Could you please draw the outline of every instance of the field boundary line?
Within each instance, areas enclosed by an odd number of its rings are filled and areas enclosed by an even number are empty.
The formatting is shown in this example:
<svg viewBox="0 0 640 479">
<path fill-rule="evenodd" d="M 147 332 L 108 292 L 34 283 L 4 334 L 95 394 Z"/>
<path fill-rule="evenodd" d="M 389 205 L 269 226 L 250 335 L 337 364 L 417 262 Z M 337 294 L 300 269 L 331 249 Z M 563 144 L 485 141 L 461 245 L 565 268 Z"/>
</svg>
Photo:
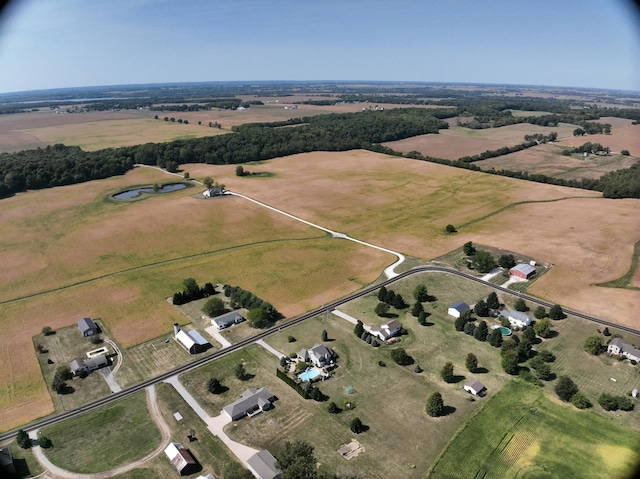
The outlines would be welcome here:
<svg viewBox="0 0 640 479">
<path fill-rule="evenodd" d="M 628 271 L 622 276 L 616 279 L 609 281 L 595 284 L 594 286 L 610 288 L 634 290 L 640 290 L 640 288 L 632 285 L 632 280 L 636 273 L 640 262 L 640 240 L 635 243 L 630 266 Z"/>
</svg>

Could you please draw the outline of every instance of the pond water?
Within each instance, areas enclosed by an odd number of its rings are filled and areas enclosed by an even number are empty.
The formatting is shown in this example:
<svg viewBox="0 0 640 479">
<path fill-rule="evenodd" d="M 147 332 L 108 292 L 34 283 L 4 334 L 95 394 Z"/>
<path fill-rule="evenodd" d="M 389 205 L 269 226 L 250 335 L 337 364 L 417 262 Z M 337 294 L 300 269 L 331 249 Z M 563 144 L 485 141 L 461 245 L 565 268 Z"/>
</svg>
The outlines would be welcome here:
<svg viewBox="0 0 640 479">
<path fill-rule="evenodd" d="M 113 195 L 113 198 L 117 200 L 124 200 L 134 198 L 144 193 L 153 194 L 162 193 L 166 193 L 179 190 L 186 188 L 186 185 L 181 183 L 175 183 L 164 185 L 155 191 L 153 187 L 146 187 L 133 189 L 129 190 Z"/>
</svg>

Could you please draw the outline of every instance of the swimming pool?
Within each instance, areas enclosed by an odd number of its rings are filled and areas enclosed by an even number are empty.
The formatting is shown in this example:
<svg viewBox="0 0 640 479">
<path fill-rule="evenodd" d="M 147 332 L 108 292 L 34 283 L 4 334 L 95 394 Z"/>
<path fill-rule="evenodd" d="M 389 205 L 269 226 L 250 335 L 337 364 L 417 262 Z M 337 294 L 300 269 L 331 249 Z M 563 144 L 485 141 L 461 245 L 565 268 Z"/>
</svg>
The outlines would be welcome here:
<svg viewBox="0 0 640 479">
<path fill-rule="evenodd" d="M 510 336 L 512 333 L 512 331 L 508 328 L 503 326 L 499 328 L 503 336 Z"/>
<path fill-rule="evenodd" d="M 303 381 L 309 381 L 315 378 L 320 375 L 320 371 L 319 370 L 314 368 L 315 369 L 308 369 L 303 373 L 299 375 L 299 378 Z"/>
</svg>

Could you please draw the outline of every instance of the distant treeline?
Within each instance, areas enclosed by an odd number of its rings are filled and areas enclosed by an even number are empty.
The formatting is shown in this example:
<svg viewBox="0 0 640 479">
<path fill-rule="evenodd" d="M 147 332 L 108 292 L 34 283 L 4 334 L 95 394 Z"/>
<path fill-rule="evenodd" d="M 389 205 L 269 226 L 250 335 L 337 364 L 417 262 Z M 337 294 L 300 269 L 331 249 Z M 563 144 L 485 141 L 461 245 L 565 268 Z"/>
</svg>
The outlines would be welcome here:
<svg viewBox="0 0 640 479">
<path fill-rule="evenodd" d="M 178 111 L 182 112 L 191 111 L 209 110 L 213 108 L 227 109 L 231 110 L 236 109 L 241 106 L 245 108 L 250 108 L 251 105 L 263 105 L 264 103 L 259 100 L 243 101 L 236 98 L 227 98 L 223 99 L 217 99 L 209 101 L 205 103 L 183 104 L 163 104 L 152 107 L 151 110 L 158 111 Z"/>
<path fill-rule="evenodd" d="M 175 172 L 179 165 L 186 163 L 237 164 L 314 151 L 343 151 L 361 148 L 399 156 L 403 155 L 379 144 L 433 132 L 449 127 L 440 119 L 452 115 L 452 110 L 406 108 L 352 113 L 322 115 L 279 122 L 235 126 L 231 134 L 153 144 L 153 143 L 84 153 L 80 148 L 57 145 L 14 153 L 0 153 L 0 199 L 21 191 L 71 184 L 125 173 L 137 163 L 158 166 Z M 636 171 L 630 172 L 630 179 L 624 179 L 624 174 L 608 178 L 602 185 L 596 180 L 565 180 L 527 172 L 489 169 L 488 173 L 540 182 L 602 191 L 606 196 L 617 197 L 638 195 Z M 517 145 L 454 161 L 429 157 L 414 151 L 403 156 L 474 170 L 481 170 L 472 162 L 515 151 L 522 146 Z M 538 143 L 533 140 L 524 144 L 523 148 Z M 295 124 L 297 128 L 279 128 Z"/>
</svg>

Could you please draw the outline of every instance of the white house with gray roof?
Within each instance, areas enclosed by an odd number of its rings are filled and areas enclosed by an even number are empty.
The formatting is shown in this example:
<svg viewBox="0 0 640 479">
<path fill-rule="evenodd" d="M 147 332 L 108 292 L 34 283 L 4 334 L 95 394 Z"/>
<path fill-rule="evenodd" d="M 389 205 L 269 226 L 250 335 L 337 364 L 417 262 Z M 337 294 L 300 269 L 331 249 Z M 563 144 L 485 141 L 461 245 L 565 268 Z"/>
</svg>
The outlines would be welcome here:
<svg viewBox="0 0 640 479">
<path fill-rule="evenodd" d="M 266 450 L 262 450 L 250 457 L 247 461 L 247 465 L 250 472 L 258 479 L 280 479 L 282 471 L 276 468 L 276 459 Z"/>
<path fill-rule="evenodd" d="M 334 362 L 334 353 L 328 346 L 321 344 L 315 344 L 311 349 L 303 349 L 299 352 L 297 354 L 298 359 L 305 362 L 312 362 L 315 366 L 320 368 L 332 365 Z"/>
<path fill-rule="evenodd" d="M 234 324 L 238 324 L 246 320 L 239 312 L 235 311 L 231 311 L 229 312 L 211 319 L 211 323 L 215 326 L 220 330 L 224 329 Z"/>
<path fill-rule="evenodd" d="M 394 319 L 383 324 L 379 326 L 371 326 L 369 332 L 373 335 L 384 341 L 400 333 L 402 327 L 401 323 Z"/>
<path fill-rule="evenodd" d="M 632 345 L 627 344 L 620 338 L 614 338 L 609 342 L 607 349 L 608 354 L 617 355 L 622 355 L 626 357 L 631 360 L 640 361 L 640 351 Z"/>
<path fill-rule="evenodd" d="M 242 418 L 246 416 L 250 416 L 273 408 L 272 404 L 277 398 L 272 392 L 265 387 L 259 389 L 249 388 L 244 391 L 240 399 L 224 407 L 223 411 L 234 421 Z"/>
<path fill-rule="evenodd" d="M 531 325 L 532 321 L 530 317 L 525 314 L 521 312 L 505 310 L 501 312 L 501 316 L 505 317 L 509 322 L 512 327 L 516 327 L 523 328 L 527 326 Z"/>
</svg>

